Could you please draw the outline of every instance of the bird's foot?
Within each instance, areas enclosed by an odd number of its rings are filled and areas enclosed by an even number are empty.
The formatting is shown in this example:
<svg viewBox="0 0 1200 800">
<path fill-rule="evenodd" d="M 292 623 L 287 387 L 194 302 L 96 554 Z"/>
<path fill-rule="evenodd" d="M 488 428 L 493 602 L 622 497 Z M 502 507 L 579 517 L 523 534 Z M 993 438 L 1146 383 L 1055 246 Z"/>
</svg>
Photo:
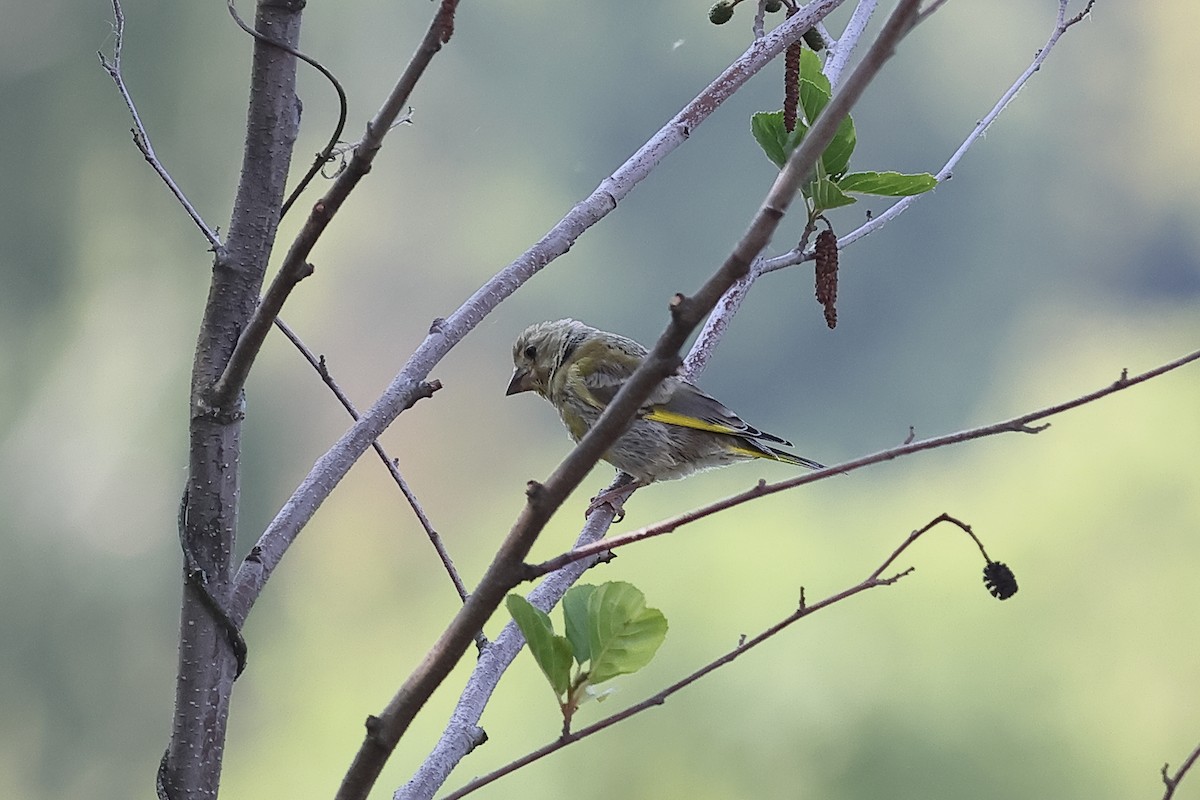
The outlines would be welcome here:
<svg viewBox="0 0 1200 800">
<path fill-rule="evenodd" d="M 625 515 L 623 504 L 633 490 L 644 484 L 626 473 L 620 473 L 618 479 L 607 489 L 591 499 L 585 513 L 585 518 L 590 517 L 595 511 L 606 507 L 612 511 L 614 523 L 621 521 Z"/>
<path fill-rule="evenodd" d="M 593 513 L 606 507 L 612 511 L 614 523 L 620 522 L 625 517 L 625 511 L 623 505 L 627 487 L 623 487 L 616 489 L 610 489 L 602 492 L 591 499 L 585 513 L 585 518 L 590 517 Z"/>
</svg>

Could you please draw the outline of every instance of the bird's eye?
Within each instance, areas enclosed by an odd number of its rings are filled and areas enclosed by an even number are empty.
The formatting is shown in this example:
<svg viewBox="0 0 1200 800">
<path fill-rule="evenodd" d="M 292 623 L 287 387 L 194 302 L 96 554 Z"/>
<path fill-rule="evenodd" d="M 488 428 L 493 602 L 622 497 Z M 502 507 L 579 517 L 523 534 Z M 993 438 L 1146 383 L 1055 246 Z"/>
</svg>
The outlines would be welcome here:
<svg viewBox="0 0 1200 800">
<path fill-rule="evenodd" d="M 531 360 L 535 359 L 537 351 L 535 346 L 529 345 L 523 350 L 525 358 Z"/>
</svg>

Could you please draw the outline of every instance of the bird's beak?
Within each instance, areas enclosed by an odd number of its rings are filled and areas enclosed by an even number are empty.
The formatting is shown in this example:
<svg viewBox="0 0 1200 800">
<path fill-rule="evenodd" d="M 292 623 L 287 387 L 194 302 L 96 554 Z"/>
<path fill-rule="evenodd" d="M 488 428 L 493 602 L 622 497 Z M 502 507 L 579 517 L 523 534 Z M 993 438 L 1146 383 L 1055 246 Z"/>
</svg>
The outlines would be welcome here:
<svg viewBox="0 0 1200 800">
<path fill-rule="evenodd" d="M 532 372 L 527 369 L 517 368 L 514 372 L 505 392 L 506 396 L 534 389 L 532 382 Z"/>
</svg>

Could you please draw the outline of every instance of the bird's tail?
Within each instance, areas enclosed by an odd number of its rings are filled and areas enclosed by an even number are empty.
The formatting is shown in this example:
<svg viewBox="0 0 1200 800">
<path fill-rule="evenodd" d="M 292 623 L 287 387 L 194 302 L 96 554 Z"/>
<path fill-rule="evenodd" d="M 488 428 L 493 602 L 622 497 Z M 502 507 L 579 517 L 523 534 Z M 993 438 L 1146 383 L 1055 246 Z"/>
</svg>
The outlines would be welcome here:
<svg viewBox="0 0 1200 800">
<path fill-rule="evenodd" d="M 781 462 L 797 466 L 802 466 L 814 470 L 824 469 L 825 465 L 810 459 L 805 458 L 776 448 L 760 444 L 760 448 L 767 453 L 769 458 Z"/>
</svg>

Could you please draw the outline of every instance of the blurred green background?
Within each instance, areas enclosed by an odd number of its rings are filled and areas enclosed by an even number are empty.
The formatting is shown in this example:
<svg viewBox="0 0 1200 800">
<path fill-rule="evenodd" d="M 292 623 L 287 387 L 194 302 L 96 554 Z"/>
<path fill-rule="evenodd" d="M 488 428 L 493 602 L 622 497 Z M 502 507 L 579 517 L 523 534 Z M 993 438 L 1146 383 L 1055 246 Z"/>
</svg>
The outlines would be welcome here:
<svg viewBox="0 0 1200 800">
<path fill-rule="evenodd" d="M 490 787 L 480 797 L 898 798 L 1159 797 L 1161 763 L 1178 764 L 1199 739 L 1200 367 L 1194 366 L 1057 419 L 1040 437 L 1009 435 L 905 459 L 746 507 L 628 551 L 593 577 L 634 581 L 672 623 L 660 657 L 605 705 L 580 712 L 580 724 L 656 690 L 790 612 L 803 585 L 811 601 L 862 579 L 909 532 L 945 510 L 971 523 L 994 556 L 1015 568 L 1022 592 L 1002 606 L 980 587 L 980 558 L 965 536 L 939 529 L 902 559 L 916 575 L 818 615 L 657 709 Z M 8 144 L 0 215 L 0 797 L 150 797 L 173 706 L 180 563 L 173 520 L 186 462 L 187 376 L 210 263 L 201 238 L 131 145 L 127 113 L 94 54 L 113 45 L 108 3 L 0 1 L 0 127 Z M 844 252 L 837 331 L 825 330 L 807 267 L 764 278 L 701 382 L 754 423 L 794 440 L 804 454 L 833 464 L 920 435 L 949 432 L 1058 402 L 1183 354 L 1200 344 L 1200 236 L 1197 5 L 1181 0 L 1136 4 L 1100 0 L 947 183 L 895 223 Z M 454 36 L 413 98 L 415 124 L 400 129 L 311 257 L 317 267 L 284 314 L 362 406 L 386 384 L 430 326 L 544 232 L 747 46 L 747 8 L 721 29 L 706 22 L 707 1 L 646 4 L 463 3 Z M 491 316 L 432 373 L 447 387 L 403 416 L 385 439 L 472 584 L 520 508 L 525 480 L 546 476 L 569 446 L 550 407 L 529 395 L 505 399 L 511 338 L 529 322 L 568 315 L 651 342 L 663 327 L 670 293 L 692 290 L 725 258 L 775 173 L 747 134 L 750 113 L 779 107 L 780 67 L 772 66 L 710 119 L 607 219 Z M 363 718 L 382 707 L 458 603 L 412 516 L 378 464 L 365 458 L 322 509 L 275 576 L 249 622 L 250 666 L 235 692 L 223 785 L 227 797 L 330 797 L 361 739 Z M 1046 41 L 1055 2 L 957 0 L 916 31 L 858 109 L 858 168 L 934 172 Z M 223 3 L 127 2 L 125 73 L 160 155 L 211 225 L 226 227 L 239 164 L 250 41 L 227 20 Z M 273 335 L 251 381 L 246 432 L 243 550 L 348 421 L 283 338 Z M 432 10 L 429 2 L 309 2 L 302 45 L 340 76 L 351 96 L 349 138 L 356 138 L 410 54 Z M 530 658 L 522 654 L 482 721 L 491 739 L 451 779 L 454 786 L 555 737 L 557 710 Z M 790 472 L 772 464 L 736 467 L 638 493 L 620 531 Z M 440 732 L 464 669 L 427 706 L 385 773 L 374 796 L 388 798 Z M 334 113 L 330 91 L 302 69 L 305 126 L 296 166 L 320 148 Z M 587 498 L 610 478 L 600 466 L 550 526 L 536 554 L 549 557 L 573 540 Z M 857 226 L 870 202 L 835 214 L 840 232 Z M 1200 798 L 1198 775 L 1176 797 Z M 798 235 L 790 219 L 776 246 Z"/>
</svg>

